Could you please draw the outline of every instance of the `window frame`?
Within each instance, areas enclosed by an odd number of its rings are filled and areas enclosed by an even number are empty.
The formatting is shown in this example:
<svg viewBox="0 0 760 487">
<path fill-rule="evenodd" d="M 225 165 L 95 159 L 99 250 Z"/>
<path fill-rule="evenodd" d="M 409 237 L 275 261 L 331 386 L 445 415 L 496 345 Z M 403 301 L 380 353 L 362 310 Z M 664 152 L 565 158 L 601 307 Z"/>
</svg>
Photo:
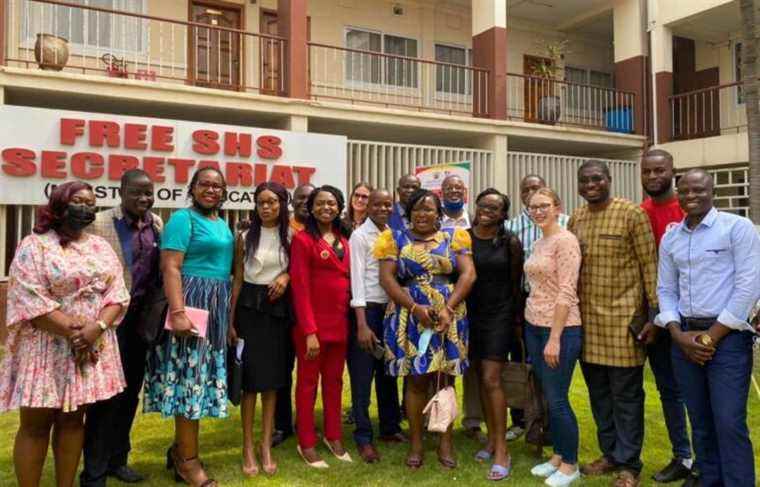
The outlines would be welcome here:
<svg viewBox="0 0 760 487">
<path fill-rule="evenodd" d="M 574 81 L 568 81 L 566 70 L 569 68 L 574 70 L 583 71 L 585 75 L 585 81 L 579 84 L 596 87 L 602 89 L 614 89 L 614 73 L 612 72 L 581 65 L 565 64 L 563 68 L 563 80 L 566 84 L 563 85 L 566 90 L 569 83 L 578 83 Z M 601 109 L 593 107 L 593 103 L 587 105 L 591 106 L 583 106 L 583 102 L 576 106 L 572 106 L 570 103 L 570 97 L 566 92 L 565 96 L 567 109 L 575 116 L 581 115 L 584 116 L 592 112 L 597 112 Z M 611 86 L 603 86 L 590 83 L 592 72 L 608 75 L 611 81 Z"/>
<path fill-rule="evenodd" d="M 379 69 L 380 73 L 380 79 L 378 82 L 363 80 L 355 80 L 348 77 L 348 68 L 347 63 L 344 69 L 343 78 L 344 84 L 352 87 L 368 89 L 376 89 L 380 87 L 391 87 L 402 90 L 408 90 L 411 92 L 418 92 L 421 88 L 421 83 L 419 74 L 414 76 L 414 86 L 401 85 L 389 82 L 387 74 L 388 64 L 386 55 L 396 55 L 385 52 L 385 38 L 388 36 L 415 42 L 418 54 L 414 59 L 421 61 L 419 55 L 421 43 L 417 38 L 391 33 L 369 28 L 347 25 L 344 26 L 343 41 L 343 46 L 347 49 L 353 49 L 348 46 L 348 37 L 350 32 L 354 31 L 380 35 L 380 52 L 370 51 L 379 55 L 380 65 Z M 352 51 L 345 51 L 349 56 Z"/>
<path fill-rule="evenodd" d="M 457 91 L 438 90 L 438 78 L 437 67 L 436 70 L 436 82 L 435 90 L 436 96 L 440 98 L 451 97 L 459 97 L 463 96 L 468 97 L 472 97 L 472 70 L 466 68 L 472 67 L 473 52 L 472 47 L 453 43 L 439 42 L 433 42 L 434 60 L 436 62 L 441 62 L 449 64 L 455 64 L 444 61 L 439 61 L 436 57 L 438 46 L 454 49 L 459 49 L 464 51 L 465 55 L 465 63 L 462 67 L 465 73 L 465 86 L 463 94 Z"/>
</svg>

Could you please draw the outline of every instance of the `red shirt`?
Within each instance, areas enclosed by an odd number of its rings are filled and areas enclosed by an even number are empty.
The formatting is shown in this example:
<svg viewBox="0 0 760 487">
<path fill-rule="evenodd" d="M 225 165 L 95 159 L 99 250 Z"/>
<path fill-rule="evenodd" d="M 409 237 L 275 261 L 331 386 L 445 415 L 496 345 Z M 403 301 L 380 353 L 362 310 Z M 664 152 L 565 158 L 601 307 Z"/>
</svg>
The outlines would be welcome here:
<svg viewBox="0 0 760 487">
<path fill-rule="evenodd" d="M 343 237 L 339 238 L 345 253 L 342 260 L 338 258 L 333 248 L 322 239 L 315 239 L 307 231 L 300 231 L 292 237 L 290 260 L 291 289 L 296 322 L 294 333 L 296 337 L 302 337 L 315 332 L 320 342 L 346 342 L 348 338 L 348 324 L 350 293 L 350 258 L 348 241 Z"/>
<path fill-rule="evenodd" d="M 649 218 L 658 248 L 664 234 L 671 228 L 682 221 L 685 215 L 679 204 L 677 197 L 674 197 L 663 203 L 658 203 L 648 197 L 640 206 L 646 212 Z"/>
</svg>

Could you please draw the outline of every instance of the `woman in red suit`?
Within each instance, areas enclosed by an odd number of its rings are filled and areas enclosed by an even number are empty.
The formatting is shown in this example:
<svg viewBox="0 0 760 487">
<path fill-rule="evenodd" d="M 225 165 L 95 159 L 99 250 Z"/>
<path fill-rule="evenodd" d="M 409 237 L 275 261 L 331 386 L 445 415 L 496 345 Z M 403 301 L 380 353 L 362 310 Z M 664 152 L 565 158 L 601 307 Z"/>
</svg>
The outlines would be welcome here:
<svg viewBox="0 0 760 487">
<path fill-rule="evenodd" d="M 350 259 L 348 242 L 341 232 L 340 216 L 344 208 L 344 197 L 337 188 L 325 185 L 313 190 L 307 202 L 309 216 L 304 230 L 295 235 L 292 240 L 290 269 L 293 303 L 296 319 L 293 336 L 297 359 L 296 418 L 299 453 L 308 465 L 315 468 L 328 468 L 327 464 L 316 451 L 317 439 L 315 428 L 314 411 L 318 382 L 321 375 L 324 418 L 324 444 L 341 461 L 352 462 L 342 443 L 341 419 L 342 379 L 347 347 L 350 288 Z"/>
</svg>

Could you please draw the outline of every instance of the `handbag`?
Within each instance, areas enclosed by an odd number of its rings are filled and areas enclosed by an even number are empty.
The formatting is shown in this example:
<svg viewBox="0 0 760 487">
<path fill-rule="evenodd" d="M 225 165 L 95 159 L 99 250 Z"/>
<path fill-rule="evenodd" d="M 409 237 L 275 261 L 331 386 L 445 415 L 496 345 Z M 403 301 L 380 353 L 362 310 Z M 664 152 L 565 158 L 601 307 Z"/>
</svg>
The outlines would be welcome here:
<svg viewBox="0 0 760 487">
<path fill-rule="evenodd" d="M 519 362 L 507 362 L 504 366 L 501 378 L 506 401 L 508 407 L 514 409 L 520 409 L 524 410 L 528 408 L 530 404 L 534 390 L 532 386 L 532 381 L 533 374 L 532 365 L 526 362 L 526 354 L 524 341 L 518 337 L 519 343 L 522 350 L 522 360 Z"/>
<path fill-rule="evenodd" d="M 151 346 L 155 345 L 161 341 L 165 335 L 164 326 L 167 317 L 168 307 L 168 301 L 162 283 L 160 276 L 155 282 L 147 287 L 144 294 L 136 300 L 137 309 L 135 319 L 136 332 L 146 345 Z"/>
<path fill-rule="evenodd" d="M 424 408 L 423 414 L 428 414 L 427 430 L 431 432 L 445 433 L 449 427 L 455 420 L 458 415 L 456 394 L 453 386 L 449 385 L 441 389 L 440 385 L 442 373 L 439 370 L 437 378 L 437 391 Z"/>
<path fill-rule="evenodd" d="M 237 345 L 229 345 L 227 349 L 227 392 L 229 401 L 236 406 L 240 405 L 242 397 L 242 383 L 243 375 L 242 352 L 244 345 L 244 341 L 240 338 Z"/>
</svg>

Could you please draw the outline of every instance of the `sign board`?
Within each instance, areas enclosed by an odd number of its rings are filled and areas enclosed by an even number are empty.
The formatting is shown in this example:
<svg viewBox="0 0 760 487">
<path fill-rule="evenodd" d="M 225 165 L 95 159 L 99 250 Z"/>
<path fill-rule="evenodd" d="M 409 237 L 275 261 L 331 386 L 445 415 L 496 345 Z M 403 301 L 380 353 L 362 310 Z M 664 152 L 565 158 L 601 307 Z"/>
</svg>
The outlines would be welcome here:
<svg viewBox="0 0 760 487">
<path fill-rule="evenodd" d="M 431 190 L 441 198 L 441 185 L 443 181 L 447 176 L 454 175 L 459 176 L 465 184 L 467 191 L 465 195 L 465 202 L 467 201 L 469 192 L 471 187 L 471 181 L 470 177 L 471 171 L 471 162 L 459 162 L 457 163 L 451 163 L 429 166 L 419 166 L 415 168 L 415 173 L 421 183 L 421 188 Z"/>
<path fill-rule="evenodd" d="M 188 206 L 187 186 L 193 173 L 200 167 L 213 166 L 219 168 L 226 177 L 228 188 L 227 209 L 252 209 L 254 187 L 265 181 L 278 181 L 290 190 L 301 184 L 331 184 L 345 191 L 347 138 L 338 136 L 206 123 L 2 105 L 0 113 L 3 128 L 0 132 L 0 204 L 38 205 L 46 203 L 51 190 L 58 184 L 72 180 L 82 180 L 94 186 L 99 206 L 116 206 L 119 201 L 120 178 L 127 169 L 140 168 L 148 172 L 156 184 L 156 207 L 174 208 Z"/>
</svg>

